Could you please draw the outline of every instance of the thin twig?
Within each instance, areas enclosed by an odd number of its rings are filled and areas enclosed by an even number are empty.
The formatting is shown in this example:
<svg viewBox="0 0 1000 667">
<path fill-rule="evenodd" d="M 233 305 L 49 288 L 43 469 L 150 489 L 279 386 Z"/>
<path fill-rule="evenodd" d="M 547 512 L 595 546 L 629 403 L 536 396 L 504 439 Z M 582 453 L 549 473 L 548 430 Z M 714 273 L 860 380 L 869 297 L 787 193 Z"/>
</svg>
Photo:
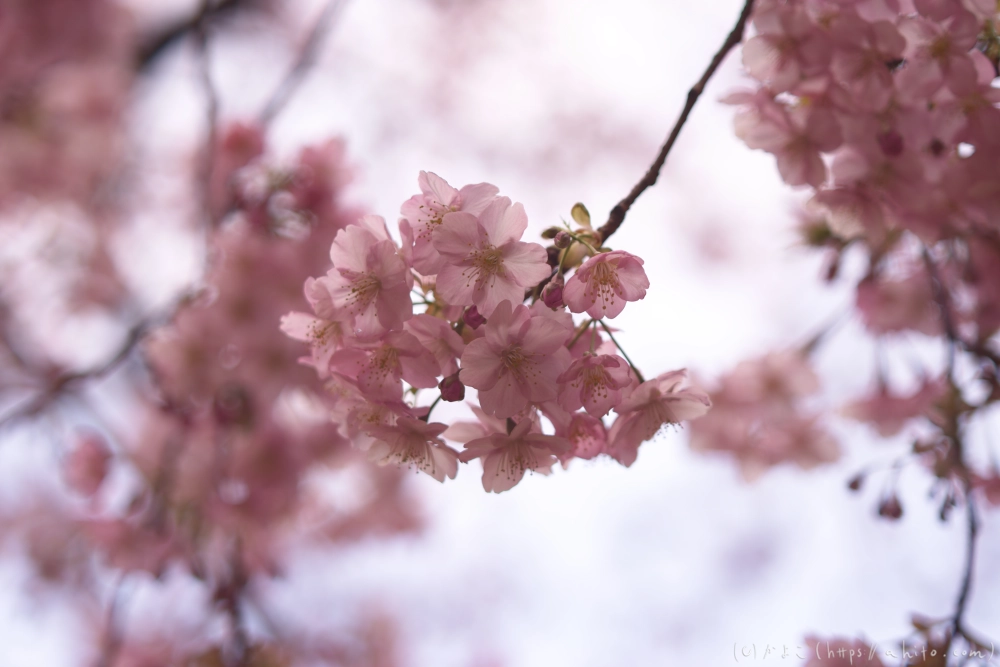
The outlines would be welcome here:
<svg viewBox="0 0 1000 667">
<path fill-rule="evenodd" d="M 189 34 L 197 30 L 211 19 L 234 14 L 239 11 L 250 8 L 255 4 L 255 0 L 222 0 L 216 4 L 202 3 L 194 14 L 183 18 L 167 26 L 139 45 L 136 57 L 136 69 L 141 72 L 147 69 L 174 44 L 179 42 Z"/>
<path fill-rule="evenodd" d="M 967 516 L 966 563 L 956 607 L 953 623 L 953 636 L 965 635 L 962 623 L 971 589 L 975 558 L 975 551 L 978 535 L 978 522 L 974 499 L 970 492 L 970 486 L 966 482 L 965 489 Z"/>
<path fill-rule="evenodd" d="M 621 226 L 628 211 L 642 193 L 657 182 L 658 177 L 668 155 L 689 115 L 711 77 L 712 77 L 729 51 L 742 41 L 745 27 L 751 13 L 754 0 L 747 0 L 737 22 L 718 51 L 714 56 L 701 78 L 688 92 L 685 105 L 673 128 L 655 160 L 645 175 L 632 189 L 626 197 L 613 207 L 605 224 L 598 229 L 603 243 Z"/>
<path fill-rule="evenodd" d="M 922 249 L 922 256 L 929 275 L 933 297 L 940 311 L 945 334 L 948 340 L 947 361 L 947 374 L 949 381 L 953 381 L 956 352 L 956 347 L 962 344 L 962 340 L 958 333 L 954 320 L 950 296 L 928 248 L 925 245 Z"/>
<path fill-rule="evenodd" d="M 636 375 L 640 383 L 645 382 L 644 377 L 628 356 L 626 352 L 614 337 L 610 328 L 603 320 L 596 320 L 604 329 L 607 334 L 616 347 L 621 353 Z"/>
<path fill-rule="evenodd" d="M 130 328 L 121 344 L 111 356 L 104 361 L 86 370 L 66 372 L 57 375 L 34 397 L 0 418 L 0 429 L 21 419 L 32 417 L 44 411 L 57 399 L 80 384 L 100 379 L 110 374 L 130 358 L 133 352 L 151 330 L 171 319 L 178 310 L 194 296 L 194 292 L 186 291 L 173 303 L 161 312 L 141 319 Z"/>
<path fill-rule="evenodd" d="M 101 378 L 112 372 L 127 359 L 152 325 L 152 320 L 144 320 L 131 328 L 121 346 L 109 359 L 90 369 L 81 371 L 62 373 L 51 380 L 46 387 L 32 398 L 0 419 L 0 428 L 22 419 L 31 417 L 43 411 L 60 396 L 82 382 Z"/>
<path fill-rule="evenodd" d="M 123 584 L 127 576 L 127 572 L 122 572 L 114 586 L 111 599 L 106 614 L 106 627 L 101 654 L 95 667 L 112 667 L 122 646 L 124 630 L 119 620 Z"/>
<path fill-rule="evenodd" d="M 267 103 L 259 118 L 260 124 L 265 127 L 270 124 L 284 108 L 291 99 L 295 91 L 313 66 L 335 16 L 344 4 L 344 0 L 330 0 L 317 19 L 296 61 L 279 85 Z"/>
<path fill-rule="evenodd" d="M 207 223 L 206 229 L 212 229 L 216 224 L 212 202 L 212 184 L 217 144 L 219 113 L 219 96 L 211 76 L 208 48 L 208 28 L 203 20 L 195 29 L 196 43 L 198 48 L 199 66 L 199 75 L 206 100 L 206 120 L 207 128 L 203 159 L 200 172 L 196 175 Z M 207 10 L 211 0 L 202 0 L 202 14 Z"/>
</svg>

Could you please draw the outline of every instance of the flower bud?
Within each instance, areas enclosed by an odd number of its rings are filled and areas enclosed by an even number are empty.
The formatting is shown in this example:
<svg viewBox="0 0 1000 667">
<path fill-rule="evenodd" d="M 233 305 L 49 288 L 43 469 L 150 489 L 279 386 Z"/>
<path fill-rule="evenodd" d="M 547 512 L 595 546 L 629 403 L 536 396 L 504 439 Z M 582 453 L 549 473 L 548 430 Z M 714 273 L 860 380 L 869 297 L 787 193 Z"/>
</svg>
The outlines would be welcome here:
<svg viewBox="0 0 1000 667">
<path fill-rule="evenodd" d="M 556 248 L 563 249 L 568 248 L 573 242 L 572 236 L 565 231 L 561 230 L 554 236 L 553 244 Z"/>
<path fill-rule="evenodd" d="M 886 156 L 893 157 L 899 156 L 903 152 L 904 144 L 903 138 L 897 131 L 892 130 L 878 134 L 876 137 L 877 142 L 882 151 Z"/>
<path fill-rule="evenodd" d="M 456 402 L 464 400 L 465 394 L 465 385 L 460 381 L 458 372 L 446 377 L 439 383 L 438 387 L 441 393 L 442 400 L 449 402 Z"/>
<path fill-rule="evenodd" d="M 893 520 L 899 520 L 903 514 L 903 510 L 900 502 L 897 496 L 894 494 L 884 499 L 880 503 L 878 510 L 879 516 Z"/>
<path fill-rule="evenodd" d="M 472 306 L 463 313 L 463 320 L 466 325 L 473 329 L 477 329 L 480 326 L 486 323 L 486 319 L 480 314 L 476 306 Z"/>
<path fill-rule="evenodd" d="M 546 284 L 541 293 L 541 297 L 546 306 L 554 310 L 559 309 L 564 307 L 563 295 L 564 279 L 562 274 L 557 274 Z"/>
<path fill-rule="evenodd" d="M 859 491 L 861 488 L 865 478 L 864 473 L 859 473 L 849 480 L 848 487 L 851 491 Z"/>
</svg>

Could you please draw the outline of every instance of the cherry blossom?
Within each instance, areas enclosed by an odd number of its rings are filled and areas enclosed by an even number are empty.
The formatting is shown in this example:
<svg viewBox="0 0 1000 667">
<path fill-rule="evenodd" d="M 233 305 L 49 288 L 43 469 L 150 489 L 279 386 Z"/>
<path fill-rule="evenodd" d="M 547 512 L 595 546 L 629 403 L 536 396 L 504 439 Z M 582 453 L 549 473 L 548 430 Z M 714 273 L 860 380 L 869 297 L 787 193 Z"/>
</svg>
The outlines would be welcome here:
<svg viewBox="0 0 1000 667">
<path fill-rule="evenodd" d="M 560 393 L 560 403 L 566 410 L 573 411 L 583 406 L 588 413 L 597 418 L 602 417 L 621 402 L 622 390 L 631 384 L 633 378 L 629 366 L 625 360 L 615 355 L 587 355 L 572 362 L 569 369 L 557 379 L 562 386 Z"/>
<path fill-rule="evenodd" d="M 508 433 L 497 433 L 469 441 L 459 456 L 464 463 L 480 457 L 483 464 L 483 487 L 488 492 L 498 493 L 511 489 L 521 481 L 526 471 L 548 473 L 561 455 L 573 449 L 571 443 L 564 438 L 532 432 L 532 419 L 523 419 Z"/>
<path fill-rule="evenodd" d="M 664 425 L 674 425 L 703 416 L 713 404 L 706 393 L 695 387 L 685 387 L 688 372 L 682 369 L 665 373 L 652 380 L 644 382 L 614 408 L 618 415 L 608 435 L 608 452 L 624 465 L 629 466 L 636 460 L 639 445 L 655 436 Z"/>
<path fill-rule="evenodd" d="M 521 204 L 512 204 L 507 197 L 499 197 L 491 202 L 479 217 L 464 212 L 448 213 L 434 239 L 433 245 L 448 264 L 438 273 L 437 289 L 448 302 L 460 305 L 474 305 L 487 320 L 502 301 L 517 303 L 523 300 L 524 291 L 550 275 L 551 271 L 544 248 L 538 244 L 520 242 L 527 225 L 527 217 Z"/>
<path fill-rule="evenodd" d="M 496 186 L 486 183 L 465 186 L 458 191 L 433 172 L 421 171 L 417 180 L 422 193 L 414 196 L 402 205 L 401 214 L 411 227 L 413 238 L 413 265 L 416 270 L 425 275 L 436 274 L 444 268 L 445 262 L 435 247 L 433 242 L 446 214 L 454 212 L 465 212 L 478 217 L 494 199 L 500 190 Z"/>
<path fill-rule="evenodd" d="M 564 347 L 566 331 L 548 317 L 533 314 L 526 306 L 520 305 L 513 309 L 509 300 L 499 304 L 486 324 L 486 336 L 468 344 L 462 357 L 460 378 L 465 385 L 478 389 L 481 405 L 486 412 L 501 418 L 513 416 L 531 402 L 537 403 L 554 399 L 557 394 L 557 379 L 569 364 L 569 356 Z"/>
<path fill-rule="evenodd" d="M 321 280 L 329 291 L 333 306 L 349 324 L 354 335 L 361 337 L 370 337 L 401 328 L 403 322 L 412 315 L 412 304 L 409 294 L 412 278 L 393 241 L 389 238 L 383 218 L 371 216 L 365 225 L 352 225 L 339 232 L 329 252 L 334 268 Z"/>
<path fill-rule="evenodd" d="M 404 416 L 398 418 L 395 424 L 391 426 L 380 425 L 372 428 L 369 433 L 378 440 L 368 448 L 369 458 L 380 465 L 392 464 L 399 466 L 413 466 L 442 483 L 446 477 L 454 479 L 457 473 L 458 453 L 446 445 L 439 436 L 449 427 L 443 424 L 429 424 L 423 421 Z"/>
<path fill-rule="evenodd" d="M 626 302 L 642 300 L 645 296 L 649 281 L 643 269 L 643 260 L 625 251 L 616 250 L 595 255 L 587 260 L 566 283 L 563 289 L 562 297 L 571 312 L 577 313 L 586 311 L 592 318 L 614 318 L 622 312 Z"/>
</svg>

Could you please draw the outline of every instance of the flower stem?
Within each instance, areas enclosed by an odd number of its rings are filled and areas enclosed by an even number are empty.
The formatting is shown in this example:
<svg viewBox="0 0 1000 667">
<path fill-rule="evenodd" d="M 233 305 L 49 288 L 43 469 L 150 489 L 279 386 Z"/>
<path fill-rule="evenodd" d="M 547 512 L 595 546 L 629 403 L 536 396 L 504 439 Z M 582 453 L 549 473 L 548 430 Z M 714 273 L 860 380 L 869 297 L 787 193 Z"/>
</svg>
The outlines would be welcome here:
<svg viewBox="0 0 1000 667">
<path fill-rule="evenodd" d="M 596 320 L 602 326 L 609 337 L 616 347 L 621 353 L 632 369 L 635 373 L 640 383 L 645 382 L 644 377 L 629 357 L 622 347 L 614 337 L 609 327 L 605 324 L 603 320 Z"/>
</svg>

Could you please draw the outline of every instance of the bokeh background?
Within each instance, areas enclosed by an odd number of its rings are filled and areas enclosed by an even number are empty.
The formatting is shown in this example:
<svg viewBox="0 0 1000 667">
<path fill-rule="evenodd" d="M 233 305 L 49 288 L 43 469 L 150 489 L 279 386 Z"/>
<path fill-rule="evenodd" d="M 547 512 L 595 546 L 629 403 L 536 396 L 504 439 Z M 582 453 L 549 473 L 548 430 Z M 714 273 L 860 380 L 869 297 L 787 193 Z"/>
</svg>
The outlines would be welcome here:
<svg viewBox="0 0 1000 667">
<path fill-rule="evenodd" d="M 952 609 L 962 570 L 964 543 L 961 521 L 942 523 L 928 495 L 930 474 L 911 466 L 898 480 L 905 518 L 892 524 L 876 517 L 880 475 L 852 495 L 846 482 L 865 465 L 886 465 L 908 449 L 913 432 L 887 440 L 834 414 L 845 401 L 872 388 L 876 346 L 850 314 L 850 281 L 825 283 L 823 258 L 801 245 L 796 229 L 802 197 L 781 182 L 771 156 L 750 150 L 732 134 L 733 109 L 717 100 L 742 82 L 738 49 L 727 58 L 681 135 L 657 184 L 634 206 L 613 244 L 643 257 L 652 287 L 617 320 L 625 348 L 647 376 L 685 366 L 706 385 L 742 359 L 802 344 L 834 320 L 840 322 L 815 358 L 825 387 L 815 406 L 832 411 L 829 422 L 844 450 L 840 461 L 812 470 L 781 466 L 748 484 L 730 458 L 691 453 L 684 429 L 667 432 L 641 448 L 638 460 L 629 470 L 608 459 L 578 461 L 548 477 L 531 476 L 507 494 L 485 495 L 474 462 L 444 486 L 421 474 L 408 477 L 406 492 L 427 520 L 423 532 L 331 549 L 317 546 L 295 552 L 283 576 L 259 588 L 277 623 L 327 634 L 345 631 L 362 615 L 379 619 L 399 664 L 416 667 L 489 666 L 732 664 L 743 647 L 786 646 L 804 656 L 806 634 L 863 637 L 885 648 L 911 631 L 911 612 L 945 617 Z M 649 2 L 583 3 L 555 0 L 345 0 L 334 8 L 329 30 L 304 81 L 270 131 L 271 146 L 278 158 L 291 159 L 302 145 L 342 136 L 354 177 L 346 195 L 356 206 L 394 220 L 400 204 L 414 193 L 419 170 L 435 171 L 456 186 L 488 180 L 528 210 L 530 236 L 568 217 L 571 205 L 582 200 L 599 221 L 642 175 L 709 59 L 732 27 L 742 2 Z M 177 220 L 191 213 L 190 166 L 206 133 L 199 51 L 189 39 L 169 49 L 136 84 L 129 102 L 126 145 L 143 170 L 142 207 L 112 252 L 150 308 L 166 305 L 202 271 L 203 251 L 198 235 Z M 212 30 L 207 53 L 223 122 L 254 118 L 290 68 L 326 2 L 288 0 L 264 12 L 235 17 Z M 78 666 L 87 626 L 54 589 L 38 585 L 23 551 L 13 542 L 0 565 L 0 666 Z M 139 577 L 128 583 L 129 623 L 178 628 L 202 598 L 180 575 L 157 582 Z M 1000 635 L 999 520 L 985 512 L 968 621 L 987 635 Z M 45 334 L 77 364 L 103 359 L 117 324 L 84 315 L 48 322 Z M 0 457 L 7 476 L 18 477 L 47 465 L 44 422 L 4 432 Z M 915 335 L 898 337 L 884 357 L 891 376 L 915 382 L 917 365 L 941 368 L 943 351 Z M 194 0 L 127 0 L 141 33 L 197 9 Z M 7 227 L 0 254 L 31 253 L 24 232 Z M 449 421 L 468 417 L 462 405 L 441 405 L 434 416 Z M 983 422 L 973 436 L 986 447 L 997 446 L 995 430 Z M 347 477 L 332 482 L 331 493 L 351 494 Z M 859 275 L 849 258 L 844 275 Z"/>
</svg>

